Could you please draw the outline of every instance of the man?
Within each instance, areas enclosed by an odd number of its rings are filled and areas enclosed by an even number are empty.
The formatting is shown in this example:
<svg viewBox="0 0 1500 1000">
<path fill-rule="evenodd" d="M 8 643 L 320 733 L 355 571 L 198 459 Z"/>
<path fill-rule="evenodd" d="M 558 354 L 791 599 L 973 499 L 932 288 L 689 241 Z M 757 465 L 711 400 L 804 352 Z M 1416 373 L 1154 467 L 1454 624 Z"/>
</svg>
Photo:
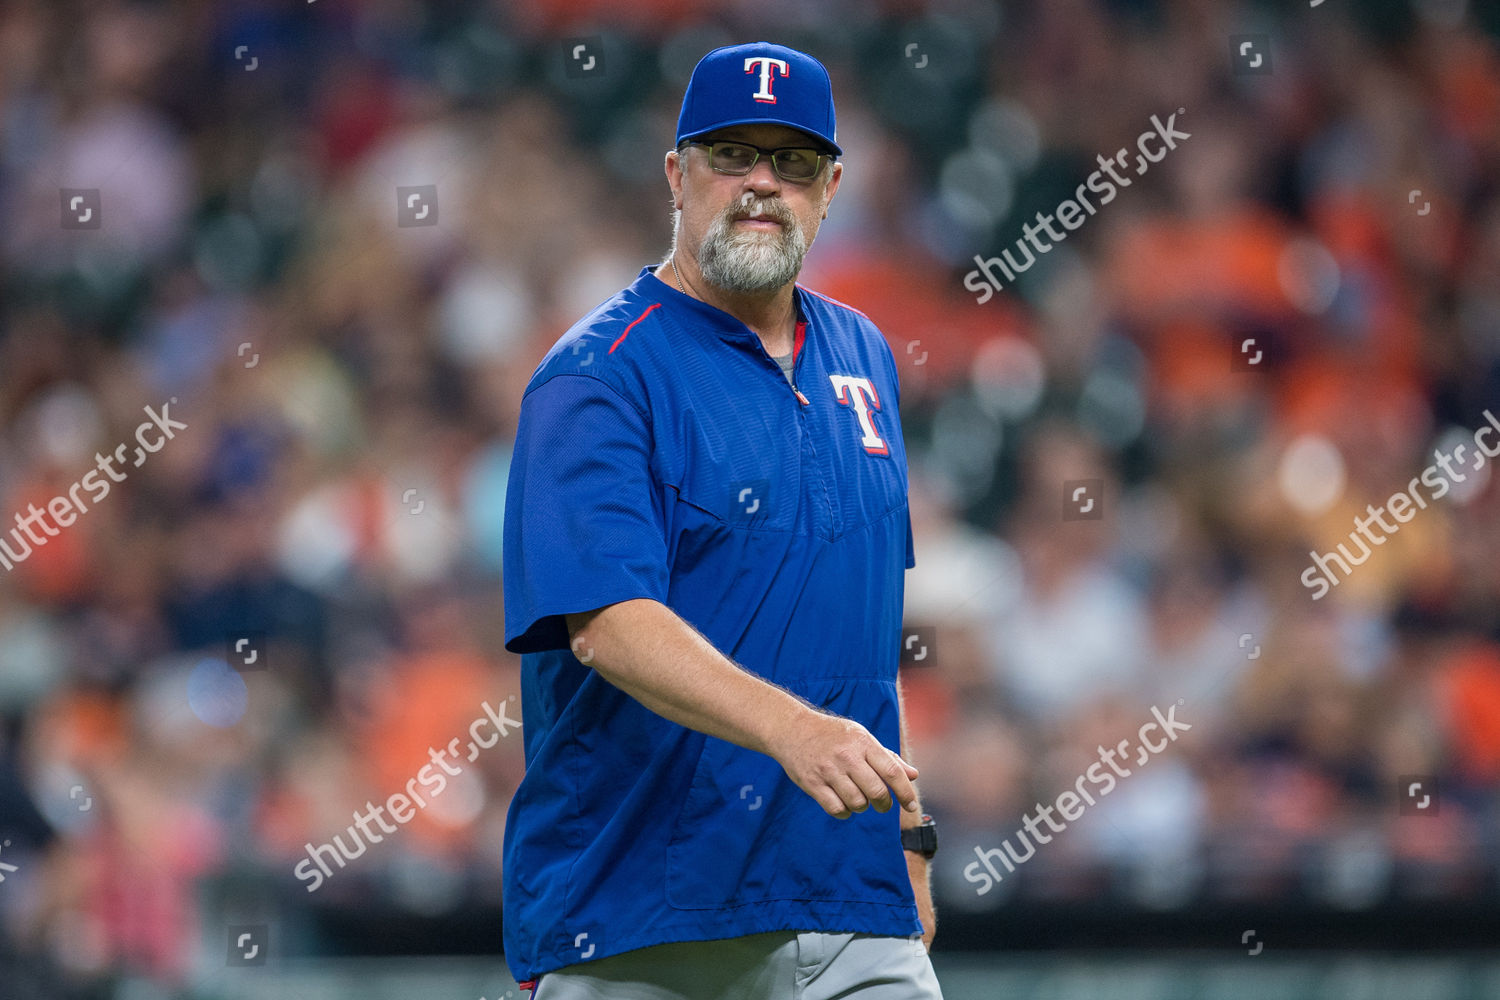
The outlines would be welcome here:
<svg viewBox="0 0 1500 1000">
<path fill-rule="evenodd" d="M 914 1000 L 941 997 L 925 948 L 935 929 L 926 868 L 937 838 L 911 783 L 919 773 L 891 748 L 903 743 L 897 675 L 905 568 L 914 565 L 895 359 L 867 317 L 794 282 L 842 176 L 829 74 L 808 54 L 761 42 L 713 50 L 694 69 L 665 168 L 676 211 L 670 257 L 585 317 L 556 343 L 533 375 L 522 402 L 505 515 L 506 648 L 522 655 L 526 773 L 509 810 L 504 846 L 505 950 L 511 972 L 541 1000 L 599 997 Z"/>
</svg>

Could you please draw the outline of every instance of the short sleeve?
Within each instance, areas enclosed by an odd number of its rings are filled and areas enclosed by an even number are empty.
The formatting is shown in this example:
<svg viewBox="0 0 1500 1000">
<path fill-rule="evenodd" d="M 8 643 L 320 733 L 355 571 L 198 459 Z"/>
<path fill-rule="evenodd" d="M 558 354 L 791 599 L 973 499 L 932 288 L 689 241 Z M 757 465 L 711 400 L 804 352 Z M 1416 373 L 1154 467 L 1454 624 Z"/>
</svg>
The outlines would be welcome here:
<svg viewBox="0 0 1500 1000">
<path fill-rule="evenodd" d="M 594 376 L 566 373 L 553 376 L 523 397 L 510 473 L 503 530 L 503 570 L 506 648 L 517 654 L 569 647 L 564 615 L 636 598 L 666 599 L 669 578 L 661 498 L 651 473 L 651 430 L 639 410 L 616 390 Z"/>
<path fill-rule="evenodd" d="M 909 507 L 906 513 L 906 551 L 905 568 L 910 569 L 915 566 L 914 539 Z"/>
</svg>

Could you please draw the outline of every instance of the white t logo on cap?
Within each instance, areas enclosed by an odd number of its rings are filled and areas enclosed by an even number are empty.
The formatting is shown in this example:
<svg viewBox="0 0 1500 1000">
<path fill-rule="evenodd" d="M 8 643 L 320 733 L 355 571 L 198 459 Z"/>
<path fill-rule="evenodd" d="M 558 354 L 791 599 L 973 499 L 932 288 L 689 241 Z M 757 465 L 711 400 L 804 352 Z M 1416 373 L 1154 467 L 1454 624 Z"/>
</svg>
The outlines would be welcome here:
<svg viewBox="0 0 1500 1000">
<path fill-rule="evenodd" d="M 746 74 L 752 72 L 755 64 L 760 63 L 759 89 L 753 96 L 756 101 L 768 103 L 776 103 L 776 97 L 772 94 L 770 89 L 773 76 L 773 67 L 779 69 L 781 77 L 787 77 L 789 73 L 789 67 L 786 61 L 767 56 L 747 57 L 744 66 Z"/>
</svg>

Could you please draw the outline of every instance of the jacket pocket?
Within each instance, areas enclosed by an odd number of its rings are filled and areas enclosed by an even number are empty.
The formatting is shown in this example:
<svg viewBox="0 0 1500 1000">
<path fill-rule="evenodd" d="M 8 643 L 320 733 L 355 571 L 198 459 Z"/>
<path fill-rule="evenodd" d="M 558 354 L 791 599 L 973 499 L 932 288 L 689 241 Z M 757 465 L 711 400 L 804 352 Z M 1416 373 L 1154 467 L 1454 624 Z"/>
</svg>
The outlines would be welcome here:
<svg viewBox="0 0 1500 1000">
<path fill-rule="evenodd" d="M 744 750 L 723 740 L 707 737 L 667 846 L 666 896 L 669 904 L 678 909 L 709 909 L 774 898 L 778 895 L 777 874 L 780 867 L 780 839 L 775 833 L 788 792 L 803 793 L 788 781 L 777 762 L 764 755 Z"/>
<path fill-rule="evenodd" d="M 899 839 L 899 809 L 878 814 L 873 808 L 841 820 L 833 818 L 788 777 L 774 758 L 707 736 L 667 845 L 666 899 L 676 909 L 716 909 L 775 900 L 790 900 L 911 905 L 912 892 Z M 883 681 L 839 680 L 788 684 L 789 688 L 815 704 L 863 721 L 882 742 L 893 747 L 900 738 L 894 708 L 894 686 Z"/>
</svg>

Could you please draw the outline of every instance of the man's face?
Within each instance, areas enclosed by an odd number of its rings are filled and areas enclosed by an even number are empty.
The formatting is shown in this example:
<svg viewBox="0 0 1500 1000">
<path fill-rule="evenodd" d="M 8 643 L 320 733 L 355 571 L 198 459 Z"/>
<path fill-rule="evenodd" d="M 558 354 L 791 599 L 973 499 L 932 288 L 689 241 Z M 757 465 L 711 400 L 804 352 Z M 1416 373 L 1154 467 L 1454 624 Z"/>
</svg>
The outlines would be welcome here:
<svg viewBox="0 0 1500 1000">
<path fill-rule="evenodd" d="M 794 280 L 837 188 L 843 165 L 826 166 L 809 184 L 784 181 L 774 171 L 770 156 L 762 153 L 750 173 L 740 176 L 719 173 L 710 167 L 708 149 L 695 145 L 667 154 L 667 174 L 680 216 L 678 241 L 695 258 L 706 281 L 738 294 L 774 291 Z M 768 149 L 788 147 L 819 147 L 819 142 L 801 131 L 774 124 L 729 127 L 704 137 L 700 141 L 741 141 Z"/>
</svg>

